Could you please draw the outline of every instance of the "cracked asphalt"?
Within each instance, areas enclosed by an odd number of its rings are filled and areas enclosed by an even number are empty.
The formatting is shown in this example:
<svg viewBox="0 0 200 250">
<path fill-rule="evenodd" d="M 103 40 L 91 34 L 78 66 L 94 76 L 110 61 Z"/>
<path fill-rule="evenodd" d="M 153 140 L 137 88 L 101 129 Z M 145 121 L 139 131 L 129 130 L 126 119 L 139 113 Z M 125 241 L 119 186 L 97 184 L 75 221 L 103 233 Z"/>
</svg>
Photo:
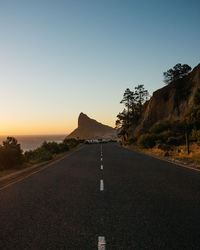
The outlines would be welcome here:
<svg viewBox="0 0 200 250">
<path fill-rule="evenodd" d="M 106 241 L 106 250 L 161 249 L 200 249 L 200 173 L 193 170 L 174 165 L 121 147 L 114 143 L 103 144 L 103 170 L 100 169 L 101 163 L 100 144 L 85 145 L 79 150 L 66 158 L 35 174 L 0 191 L 0 249 L 41 250 L 51 249 L 84 250 L 98 249 L 98 236 L 104 236 Z M 104 180 L 104 191 L 100 191 L 100 179 Z"/>
</svg>

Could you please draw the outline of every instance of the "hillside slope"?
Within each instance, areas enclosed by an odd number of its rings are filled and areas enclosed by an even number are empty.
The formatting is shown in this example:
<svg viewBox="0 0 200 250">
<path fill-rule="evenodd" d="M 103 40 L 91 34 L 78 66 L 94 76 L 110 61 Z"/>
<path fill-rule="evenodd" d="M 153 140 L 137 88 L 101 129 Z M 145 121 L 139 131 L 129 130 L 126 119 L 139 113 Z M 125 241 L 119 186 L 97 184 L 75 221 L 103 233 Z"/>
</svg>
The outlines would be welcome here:
<svg viewBox="0 0 200 250">
<path fill-rule="evenodd" d="M 193 101 L 196 90 L 200 87 L 200 64 L 192 70 L 193 71 L 186 76 L 181 79 L 177 80 L 162 88 L 154 92 L 151 98 L 145 106 L 144 112 L 137 126 L 133 130 L 134 136 L 137 136 L 143 132 L 148 130 L 155 124 L 165 120 L 169 120 L 173 121 L 177 120 L 181 120 L 189 109 L 193 105 Z"/>
</svg>

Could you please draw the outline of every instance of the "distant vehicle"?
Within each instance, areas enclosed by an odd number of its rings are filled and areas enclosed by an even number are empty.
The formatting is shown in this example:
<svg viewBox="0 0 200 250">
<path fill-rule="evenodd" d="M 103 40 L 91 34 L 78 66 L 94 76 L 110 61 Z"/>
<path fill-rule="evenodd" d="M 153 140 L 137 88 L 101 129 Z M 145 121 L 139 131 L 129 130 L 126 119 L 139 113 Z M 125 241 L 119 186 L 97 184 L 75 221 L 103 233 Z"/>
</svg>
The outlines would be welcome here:
<svg viewBox="0 0 200 250">
<path fill-rule="evenodd" d="M 85 144 L 94 144 L 103 143 L 107 143 L 108 141 L 104 139 L 93 139 L 91 140 L 87 140 L 86 139 Z"/>
<path fill-rule="evenodd" d="M 97 140 L 86 140 L 85 143 L 88 144 L 95 144 L 100 142 Z"/>
<path fill-rule="evenodd" d="M 103 140 L 102 138 L 101 143 L 107 143 L 108 141 L 104 139 Z"/>
</svg>

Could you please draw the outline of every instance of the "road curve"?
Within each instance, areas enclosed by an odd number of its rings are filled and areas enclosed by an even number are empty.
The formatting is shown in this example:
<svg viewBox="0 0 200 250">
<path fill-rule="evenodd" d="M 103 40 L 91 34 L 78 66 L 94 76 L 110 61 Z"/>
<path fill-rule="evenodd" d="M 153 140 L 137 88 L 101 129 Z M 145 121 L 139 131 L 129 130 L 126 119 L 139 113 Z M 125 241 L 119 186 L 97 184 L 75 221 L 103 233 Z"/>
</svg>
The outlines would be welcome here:
<svg viewBox="0 0 200 250">
<path fill-rule="evenodd" d="M 114 143 L 103 144 L 101 155 L 101 145 L 86 145 L 68 157 L 33 175 L 0 191 L 0 249 L 14 249 L 41 250 L 50 249 L 85 250 L 98 249 L 98 244 L 106 244 L 106 250 L 163 249 L 200 249 L 200 173 L 184 168 L 138 153 L 120 147 Z"/>
</svg>

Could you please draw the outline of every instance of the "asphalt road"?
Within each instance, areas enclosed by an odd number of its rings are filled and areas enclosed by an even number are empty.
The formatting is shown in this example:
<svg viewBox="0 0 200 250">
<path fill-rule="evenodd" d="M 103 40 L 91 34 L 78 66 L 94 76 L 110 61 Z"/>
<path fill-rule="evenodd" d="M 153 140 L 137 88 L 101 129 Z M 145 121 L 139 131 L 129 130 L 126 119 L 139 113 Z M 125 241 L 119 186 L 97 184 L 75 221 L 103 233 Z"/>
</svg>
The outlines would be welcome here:
<svg viewBox="0 0 200 250">
<path fill-rule="evenodd" d="M 84 250 L 98 249 L 98 236 L 104 236 L 106 243 L 106 250 L 163 249 L 200 249 L 200 172 L 188 169 L 122 148 L 112 143 L 103 145 L 103 155 L 102 160 L 103 170 L 101 170 L 101 145 L 86 145 L 72 155 L 33 175 L 0 191 L 0 249 L 40 250 L 53 249 Z M 100 180 L 103 180 L 103 191 L 100 191 Z"/>
</svg>

